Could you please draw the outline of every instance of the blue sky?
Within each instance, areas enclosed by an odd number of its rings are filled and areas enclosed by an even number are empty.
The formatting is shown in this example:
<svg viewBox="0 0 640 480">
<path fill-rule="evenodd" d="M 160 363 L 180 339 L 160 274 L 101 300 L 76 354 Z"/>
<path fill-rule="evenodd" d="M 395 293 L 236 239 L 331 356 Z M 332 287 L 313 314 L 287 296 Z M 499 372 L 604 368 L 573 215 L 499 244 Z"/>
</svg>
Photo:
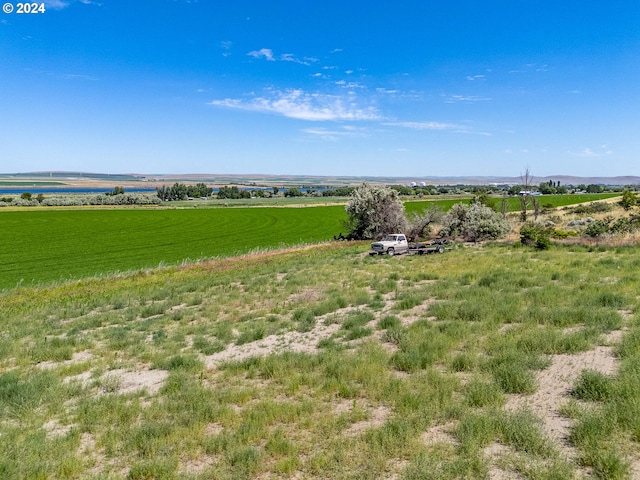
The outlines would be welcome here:
<svg viewBox="0 0 640 480">
<path fill-rule="evenodd" d="M 640 4 L 637 0 L 583 1 L 459 1 L 345 2 L 161 0 L 53 0 L 45 2 L 46 12 L 37 14 L 0 13 L 0 172 L 75 170 L 112 173 L 260 173 L 264 174 L 424 176 L 453 175 L 520 175 L 528 165 L 534 175 L 640 175 Z"/>
</svg>

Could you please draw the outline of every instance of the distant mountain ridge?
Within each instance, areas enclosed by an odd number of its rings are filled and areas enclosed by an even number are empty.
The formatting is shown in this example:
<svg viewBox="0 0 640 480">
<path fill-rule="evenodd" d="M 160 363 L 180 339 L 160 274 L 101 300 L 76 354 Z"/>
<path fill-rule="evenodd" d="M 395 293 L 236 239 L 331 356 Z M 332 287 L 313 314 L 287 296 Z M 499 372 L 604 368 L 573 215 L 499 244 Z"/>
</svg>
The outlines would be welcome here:
<svg viewBox="0 0 640 480">
<path fill-rule="evenodd" d="M 114 182 L 121 181 L 138 181 L 159 182 L 182 181 L 221 183 L 243 183 L 258 182 L 307 184 L 356 184 L 364 182 L 398 184 L 409 184 L 413 182 L 440 185 L 448 185 L 463 184 L 467 185 L 510 184 L 520 185 L 523 179 L 519 176 L 400 176 L 396 177 L 388 176 L 346 176 L 251 174 L 142 174 L 134 173 L 110 174 L 87 172 L 53 171 L 41 172 L 11 173 L 0 174 L 0 178 L 7 179 L 13 178 L 20 179 L 28 178 L 35 179 L 41 179 L 48 178 Z M 633 185 L 640 185 L 640 176 L 593 176 L 549 175 L 547 176 L 532 176 L 531 182 L 532 186 L 547 181 L 559 182 L 564 185 L 595 184 L 616 186 Z"/>
</svg>

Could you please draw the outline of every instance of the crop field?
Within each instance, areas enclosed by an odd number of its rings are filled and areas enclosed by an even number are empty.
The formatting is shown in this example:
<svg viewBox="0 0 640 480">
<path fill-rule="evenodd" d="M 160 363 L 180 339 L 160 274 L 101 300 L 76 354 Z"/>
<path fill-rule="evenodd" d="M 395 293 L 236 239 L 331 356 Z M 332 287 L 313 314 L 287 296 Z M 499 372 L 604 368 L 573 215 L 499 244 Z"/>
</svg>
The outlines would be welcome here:
<svg viewBox="0 0 640 480">
<path fill-rule="evenodd" d="M 257 249 L 269 249 L 299 244 L 326 241 L 343 230 L 342 222 L 346 217 L 343 206 L 316 208 L 286 208 L 150 210 L 31 210 L 0 212 L 0 290 L 14 287 L 21 282 L 27 285 L 37 282 L 46 282 L 157 266 L 162 263 L 167 265 L 204 258 L 242 254 Z"/>
<path fill-rule="evenodd" d="M 198 202 L 185 209 L 69 209 L 45 210 L 25 208 L 11 211 L 0 211 L 0 291 L 12 288 L 19 284 L 27 285 L 153 267 L 160 264 L 169 265 L 213 257 L 223 257 L 241 254 L 255 250 L 326 241 L 344 230 L 346 215 L 342 206 L 319 206 L 300 208 L 271 208 L 200 208 L 203 202 Z M 606 194 L 594 195 L 561 195 L 540 197 L 542 204 L 550 203 L 559 206 L 605 198 Z M 405 203 L 408 214 L 420 211 L 434 204 L 447 211 L 454 203 L 470 199 L 450 198 L 444 200 L 409 202 Z M 519 210 L 518 198 L 510 199 L 512 210 Z M 301 204 L 295 199 L 283 199 Z M 295 206 L 286 202 L 287 207 Z"/>
<path fill-rule="evenodd" d="M 568 194 L 564 195 L 548 195 L 536 197 L 539 202 L 541 207 L 547 205 L 555 208 L 596 201 L 620 196 L 620 194 Z M 423 210 L 433 203 L 446 211 L 453 205 L 462 201 L 467 202 L 471 201 L 472 195 L 465 199 L 453 198 L 442 200 L 437 198 L 419 201 L 410 201 L 405 203 L 405 208 L 407 212 L 411 213 Z M 521 201 L 519 197 L 507 197 L 507 212 L 515 212 L 521 210 Z M 502 198 L 497 196 L 489 197 L 494 201 L 497 209 L 500 210 Z M 530 210 L 532 205 L 529 205 Z"/>
<path fill-rule="evenodd" d="M 639 478 L 640 462 L 640 247 L 561 246 L 541 252 L 514 245 L 458 246 L 442 255 L 368 257 L 366 244 L 337 244 L 152 270 L 143 275 L 86 279 L 74 283 L 12 289 L 0 298 L 0 477 L 8 479 L 165 479 L 184 480 L 264 478 L 401 479 L 518 478 L 522 479 Z"/>
</svg>

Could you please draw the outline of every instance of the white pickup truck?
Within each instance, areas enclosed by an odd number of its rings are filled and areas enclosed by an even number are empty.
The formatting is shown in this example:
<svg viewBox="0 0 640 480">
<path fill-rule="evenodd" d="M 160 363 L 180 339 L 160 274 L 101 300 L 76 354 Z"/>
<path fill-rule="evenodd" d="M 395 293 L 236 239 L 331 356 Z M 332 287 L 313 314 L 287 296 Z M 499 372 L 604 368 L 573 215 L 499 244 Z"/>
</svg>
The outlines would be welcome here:
<svg viewBox="0 0 640 480">
<path fill-rule="evenodd" d="M 381 255 L 385 254 L 392 255 L 406 253 L 409 251 L 409 244 L 405 235 L 403 234 L 389 234 L 381 241 L 372 243 L 371 248 L 370 255 L 374 255 L 376 254 Z"/>
</svg>

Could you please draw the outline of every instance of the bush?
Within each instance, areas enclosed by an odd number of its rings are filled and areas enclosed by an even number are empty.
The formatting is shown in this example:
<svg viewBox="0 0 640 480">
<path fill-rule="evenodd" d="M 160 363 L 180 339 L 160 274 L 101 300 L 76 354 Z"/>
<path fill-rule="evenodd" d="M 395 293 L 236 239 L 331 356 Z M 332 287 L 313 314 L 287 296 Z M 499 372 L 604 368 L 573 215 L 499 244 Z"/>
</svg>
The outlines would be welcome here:
<svg viewBox="0 0 640 480">
<path fill-rule="evenodd" d="M 591 237 L 596 237 L 604 235 L 610 233 L 609 224 L 604 220 L 598 220 L 589 224 L 586 228 L 584 232 L 585 235 Z"/>
<path fill-rule="evenodd" d="M 610 204 L 601 202 L 592 202 L 587 205 L 580 205 L 570 208 L 569 207 L 569 211 L 577 214 L 589 214 L 602 213 L 611 211 L 613 207 Z"/>
<path fill-rule="evenodd" d="M 356 239 L 372 239 L 381 238 L 390 233 L 405 231 L 407 224 L 404 212 L 404 207 L 397 192 L 387 187 L 371 185 L 365 183 L 354 190 L 345 208 L 348 218 L 349 237 Z"/>
<path fill-rule="evenodd" d="M 520 231 L 520 240 L 522 245 L 528 246 L 532 246 L 540 250 L 545 250 L 550 248 L 551 244 L 549 237 L 551 229 L 538 223 L 528 222 L 521 226 Z"/>
<path fill-rule="evenodd" d="M 626 210 L 630 210 L 634 206 L 638 204 L 638 200 L 636 196 L 632 191 L 626 190 L 623 194 L 621 200 L 617 203 L 620 205 Z"/>
<path fill-rule="evenodd" d="M 475 241 L 501 238 L 509 232 L 510 228 L 508 221 L 501 215 L 495 212 L 491 208 L 476 202 L 471 205 L 467 205 L 460 203 L 454 205 L 443 219 L 444 226 L 440 233 L 443 236 L 460 236 L 469 241 Z"/>
</svg>

